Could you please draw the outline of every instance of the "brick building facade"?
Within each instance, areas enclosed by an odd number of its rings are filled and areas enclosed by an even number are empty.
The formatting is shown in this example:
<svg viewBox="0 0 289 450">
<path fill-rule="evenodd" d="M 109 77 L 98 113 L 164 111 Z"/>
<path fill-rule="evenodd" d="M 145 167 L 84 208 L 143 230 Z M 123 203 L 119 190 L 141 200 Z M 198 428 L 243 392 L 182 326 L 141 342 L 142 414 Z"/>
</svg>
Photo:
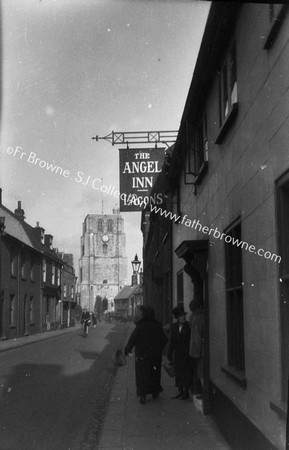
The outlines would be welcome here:
<svg viewBox="0 0 289 450">
<path fill-rule="evenodd" d="M 13 338 L 45 331 L 60 326 L 60 315 L 56 313 L 61 294 L 61 273 L 63 262 L 53 247 L 53 236 L 46 234 L 44 229 L 40 226 L 32 227 L 25 220 L 24 211 L 21 207 L 21 202 L 18 202 L 18 207 L 13 213 L 2 204 L 2 192 L 0 189 L 0 216 L 4 226 L 1 233 L 0 241 L 0 331 L 2 339 Z"/>
</svg>

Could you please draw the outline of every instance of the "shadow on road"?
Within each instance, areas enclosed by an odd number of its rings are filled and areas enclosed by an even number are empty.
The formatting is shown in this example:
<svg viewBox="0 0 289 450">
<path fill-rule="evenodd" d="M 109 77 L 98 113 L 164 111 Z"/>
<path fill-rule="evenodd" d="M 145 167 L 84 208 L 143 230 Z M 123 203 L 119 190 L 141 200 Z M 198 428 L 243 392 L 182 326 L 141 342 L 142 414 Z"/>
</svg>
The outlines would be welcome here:
<svg viewBox="0 0 289 450">
<path fill-rule="evenodd" d="M 11 372 L 7 375 L 5 384 L 2 388 L 2 403 L 1 410 L 6 412 L 0 416 L 1 443 L 0 450 L 34 450 L 76 449 L 80 447 L 82 442 L 96 446 L 108 403 L 116 369 L 113 363 L 113 356 L 120 345 L 124 344 L 127 334 L 128 325 L 106 325 L 100 330 L 95 329 L 86 340 L 78 340 L 80 335 L 76 333 L 69 339 L 64 340 L 60 337 L 52 341 L 43 341 L 37 344 L 37 355 L 34 345 L 29 346 L 30 354 L 26 351 L 23 359 L 28 361 L 13 365 Z M 101 338 L 106 342 L 101 352 L 94 350 L 99 344 Z"/>
</svg>

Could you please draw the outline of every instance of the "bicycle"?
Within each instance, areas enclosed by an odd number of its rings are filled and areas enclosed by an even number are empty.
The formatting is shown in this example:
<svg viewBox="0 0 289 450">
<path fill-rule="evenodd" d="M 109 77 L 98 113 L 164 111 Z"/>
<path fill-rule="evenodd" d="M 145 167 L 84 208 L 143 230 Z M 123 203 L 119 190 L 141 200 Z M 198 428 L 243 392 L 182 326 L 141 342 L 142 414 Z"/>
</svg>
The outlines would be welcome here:
<svg viewBox="0 0 289 450">
<path fill-rule="evenodd" d="M 90 323 L 91 323 L 90 319 L 84 319 L 83 322 L 83 327 L 84 335 L 86 336 L 88 335 L 88 331 Z"/>
</svg>

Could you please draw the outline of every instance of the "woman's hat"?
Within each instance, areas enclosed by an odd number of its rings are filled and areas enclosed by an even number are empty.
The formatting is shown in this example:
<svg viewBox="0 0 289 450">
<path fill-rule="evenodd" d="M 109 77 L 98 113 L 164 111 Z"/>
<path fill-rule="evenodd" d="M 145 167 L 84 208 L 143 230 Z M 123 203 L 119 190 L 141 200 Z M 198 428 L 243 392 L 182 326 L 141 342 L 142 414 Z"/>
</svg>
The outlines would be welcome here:
<svg viewBox="0 0 289 450">
<path fill-rule="evenodd" d="M 173 308 L 172 313 L 175 318 L 178 318 L 179 317 L 187 314 L 187 312 L 185 312 L 183 306 L 177 306 Z"/>
</svg>

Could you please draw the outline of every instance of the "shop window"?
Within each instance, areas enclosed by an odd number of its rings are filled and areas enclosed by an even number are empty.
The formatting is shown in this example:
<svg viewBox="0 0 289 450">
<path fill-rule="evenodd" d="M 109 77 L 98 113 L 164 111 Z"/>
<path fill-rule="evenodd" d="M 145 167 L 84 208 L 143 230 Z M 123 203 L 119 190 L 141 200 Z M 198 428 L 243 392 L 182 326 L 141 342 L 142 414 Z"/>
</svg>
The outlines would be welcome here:
<svg viewBox="0 0 289 450">
<path fill-rule="evenodd" d="M 280 342 L 281 346 L 281 367 L 282 389 L 282 400 L 287 400 L 287 391 L 289 367 L 289 358 L 288 354 L 289 340 L 289 261 L 289 238 L 288 234 L 289 220 L 289 172 L 277 182 L 277 213 L 278 235 L 278 252 L 281 257 L 281 261 L 279 267 L 280 291 L 280 324 L 281 338 Z"/>
<path fill-rule="evenodd" d="M 226 302 L 227 324 L 227 346 L 228 368 L 235 370 L 236 379 L 240 384 L 245 385 L 244 375 L 245 369 L 244 342 L 243 298 L 243 285 L 242 262 L 242 247 L 235 245 L 231 243 L 225 243 L 226 278 Z M 232 237 L 232 239 L 241 241 L 241 223 L 239 222 L 227 230 L 226 234 Z M 239 377 L 237 374 L 239 371 Z"/>
<path fill-rule="evenodd" d="M 16 325 L 16 306 L 15 295 L 10 295 L 9 310 L 9 326 L 11 327 L 15 327 Z"/>
<path fill-rule="evenodd" d="M 238 103 L 237 90 L 237 67 L 236 46 L 235 42 L 227 54 L 222 66 L 219 71 L 219 125 L 220 129 L 216 141 L 217 145 L 221 143 L 224 137 L 227 130 L 231 124 L 233 119 L 236 115 Z"/>
</svg>

